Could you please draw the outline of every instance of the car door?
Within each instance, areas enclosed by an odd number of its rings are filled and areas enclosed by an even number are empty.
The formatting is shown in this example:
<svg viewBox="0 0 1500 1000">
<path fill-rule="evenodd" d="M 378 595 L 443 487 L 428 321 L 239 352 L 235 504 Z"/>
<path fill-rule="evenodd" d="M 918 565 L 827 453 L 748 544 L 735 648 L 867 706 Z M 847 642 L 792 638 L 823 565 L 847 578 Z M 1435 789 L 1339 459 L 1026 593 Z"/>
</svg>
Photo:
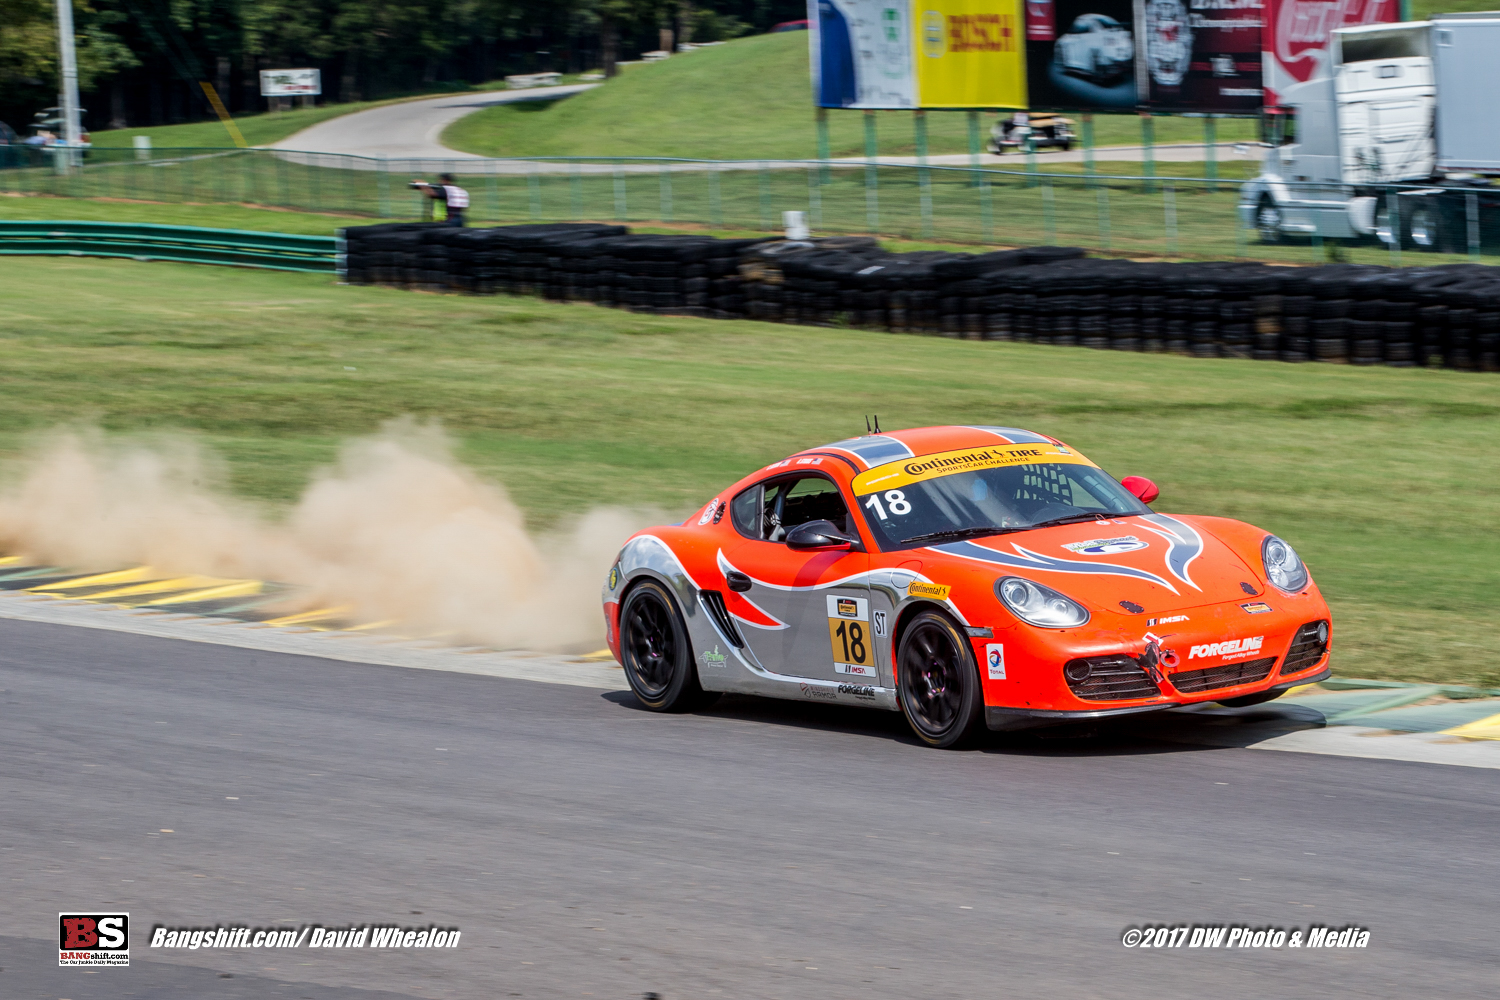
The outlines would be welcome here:
<svg viewBox="0 0 1500 1000">
<path fill-rule="evenodd" d="M 759 663 L 768 671 L 793 677 L 875 683 L 876 663 L 870 627 L 869 554 L 861 549 L 800 551 L 786 547 L 785 534 L 799 524 L 824 519 L 850 535 L 858 535 L 839 487 L 823 474 L 796 474 L 770 478 L 737 495 L 731 503 L 731 516 L 741 541 L 724 552 L 721 567 L 730 581 L 728 608 L 741 622 L 741 634 Z"/>
</svg>

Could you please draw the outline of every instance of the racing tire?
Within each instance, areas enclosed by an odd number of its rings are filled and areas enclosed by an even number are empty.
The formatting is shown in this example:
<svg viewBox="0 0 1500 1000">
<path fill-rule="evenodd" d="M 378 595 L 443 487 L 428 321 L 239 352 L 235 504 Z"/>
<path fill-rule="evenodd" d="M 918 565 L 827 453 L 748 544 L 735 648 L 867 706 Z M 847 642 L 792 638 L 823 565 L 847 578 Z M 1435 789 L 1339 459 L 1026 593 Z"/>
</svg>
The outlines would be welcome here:
<svg viewBox="0 0 1500 1000">
<path fill-rule="evenodd" d="M 717 694 L 704 692 L 699 681 L 688 634 L 674 599 L 666 587 L 654 580 L 646 580 L 633 587 L 626 597 L 620 612 L 620 646 L 625 674 L 633 694 L 648 710 L 659 712 L 685 712 L 706 706 L 717 698 Z"/>
<path fill-rule="evenodd" d="M 962 748 L 972 743 L 983 728 L 984 702 L 980 678 L 969 640 L 947 615 L 934 611 L 922 611 L 904 629 L 897 653 L 898 700 L 902 712 L 916 736 L 926 745 L 941 749 Z"/>
<path fill-rule="evenodd" d="M 1232 708 L 1247 707 L 1271 701 L 1281 696 L 1285 690 L 1272 690 L 1242 696 L 1234 698 L 1220 700 L 1219 704 Z"/>
</svg>

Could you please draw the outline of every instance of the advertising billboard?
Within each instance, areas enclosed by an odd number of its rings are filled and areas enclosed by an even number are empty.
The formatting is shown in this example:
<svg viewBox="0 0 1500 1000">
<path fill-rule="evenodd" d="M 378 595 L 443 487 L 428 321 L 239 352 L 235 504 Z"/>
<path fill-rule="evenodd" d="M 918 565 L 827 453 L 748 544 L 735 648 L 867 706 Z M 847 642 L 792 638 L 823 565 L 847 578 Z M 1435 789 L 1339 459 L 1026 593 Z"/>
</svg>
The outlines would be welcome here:
<svg viewBox="0 0 1500 1000">
<path fill-rule="evenodd" d="M 1028 86 L 1031 106 L 1046 108 L 1133 110 L 1140 102 L 1137 84 L 1134 0 L 1025 0 L 1025 25 Z"/>
<path fill-rule="evenodd" d="M 912 59 L 911 0 L 809 0 L 809 39 L 812 82 L 815 104 L 822 107 L 868 109 L 917 107 Z"/>
<path fill-rule="evenodd" d="M 260 85 L 261 95 L 265 97 L 321 94 L 321 81 L 320 70 L 315 68 L 267 70 L 260 72 Z"/>
<path fill-rule="evenodd" d="M 1019 0 L 809 0 L 811 76 L 815 102 L 820 107 L 861 109 L 900 108 L 1025 108 L 1026 86 Z"/>
<path fill-rule="evenodd" d="M 918 106 L 925 108 L 1027 108 L 1025 69 L 1019 0 L 916 0 L 917 41 L 915 58 Z"/>
<path fill-rule="evenodd" d="M 1400 21 L 1398 0 L 1266 0 L 1263 52 L 1264 104 L 1272 106 L 1295 100 L 1295 91 L 1300 85 L 1330 76 L 1328 48 L 1331 31 L 1337 28 Z"/>
<path fill-rule="evenodd" d="M 1164 110 L 1230 113 L 1254 113 L 1260 109 L 1262 97 L 1262 0 L 1136 0 L 1138 35 L 1137 87 L 1143 104 Z"/>
</svg>

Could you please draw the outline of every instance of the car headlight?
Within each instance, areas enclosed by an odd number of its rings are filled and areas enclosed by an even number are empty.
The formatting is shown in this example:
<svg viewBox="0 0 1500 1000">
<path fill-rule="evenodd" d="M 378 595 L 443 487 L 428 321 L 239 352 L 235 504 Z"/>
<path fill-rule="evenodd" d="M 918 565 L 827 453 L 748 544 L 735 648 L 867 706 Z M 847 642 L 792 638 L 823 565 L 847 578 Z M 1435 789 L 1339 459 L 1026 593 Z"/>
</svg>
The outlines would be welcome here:
<svg viewBox="0 0 1500 1000">
<path fill-rule="evenodd" d="M 1051 628 L 1068 628 L 1080 626 L 1089 621 L 1089 612 L 1080 604 L 1052 589 L 1019 577 L 1005 577 L 996 582 L 996 592 L 1006 607 L 1021 620 L 1037 626 Z"/>
<path fill-rule="evenodd" d="M 1290 594 L 1299 593 L 1309 585 L 1309 575 L 1305 566 L 1290 545 L 1278 537 L 1272 535 L 1266 537 L 1262 544 L 1262 555 L 1266 578 L 1278 589 Z"/>
</svg>

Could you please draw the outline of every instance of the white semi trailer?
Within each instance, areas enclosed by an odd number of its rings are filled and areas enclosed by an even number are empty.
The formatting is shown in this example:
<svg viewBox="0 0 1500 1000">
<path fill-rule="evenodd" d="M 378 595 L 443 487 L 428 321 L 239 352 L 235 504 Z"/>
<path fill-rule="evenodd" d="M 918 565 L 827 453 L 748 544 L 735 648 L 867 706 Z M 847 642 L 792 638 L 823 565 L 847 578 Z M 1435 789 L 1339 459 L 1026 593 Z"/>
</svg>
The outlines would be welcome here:
<svg viewBox="0 0 1500 1000">
<path fill-rule="evenodd" d="M 1349 239 L 1372 237 L 1414 248 L 1446 252 L 1477 250 L 1485 233 L 1500 230 L 1500 98 L 1500 11 L 1438 15 L 1431 20 L 1334 30 L 1329 48 L 1331 75 L 1306 82 L 1287 95 L 1285 106 L 1267 110 L 1262 174 L 1242 187 L 1239 208 L 1243 225 L 1258 229 L 1262 242 L 1279 242 L 1291 236 Z"/>
</svg>

